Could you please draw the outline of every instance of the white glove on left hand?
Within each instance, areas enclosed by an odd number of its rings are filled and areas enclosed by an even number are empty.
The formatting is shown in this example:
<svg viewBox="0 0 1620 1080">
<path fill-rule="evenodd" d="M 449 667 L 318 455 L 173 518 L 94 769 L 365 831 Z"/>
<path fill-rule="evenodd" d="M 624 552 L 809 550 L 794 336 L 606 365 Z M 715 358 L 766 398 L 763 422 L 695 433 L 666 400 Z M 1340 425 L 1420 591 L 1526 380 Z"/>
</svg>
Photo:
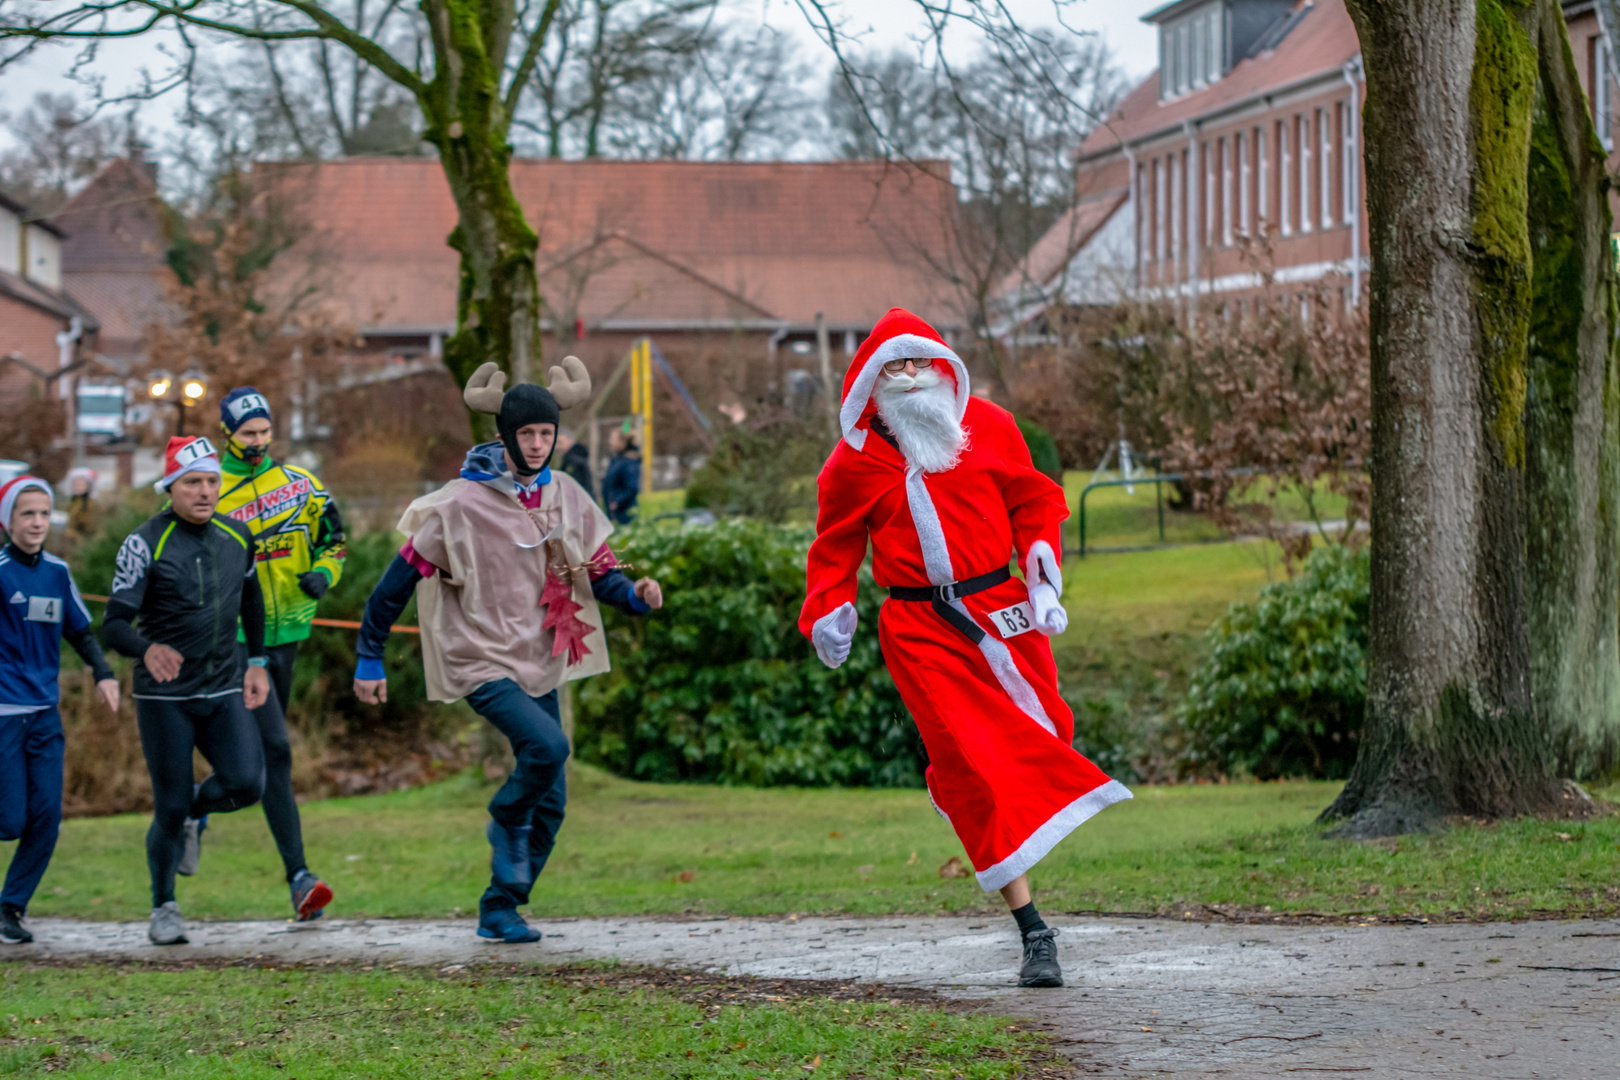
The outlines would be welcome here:
<svg viewBox="0 0 1620 1080">
<path fill-rule="evenodd" d="M 1035 626 L 1042 633 L 1048 636 L 1052 636 L 1063 633 L 1067 627 L 1067 614 L 1053 585 L 1043 582 L 1028 589 L 1029 600 L 1033 609 Z"/>
<path fill-rule="evenodd" d="M 828 668 L 837 668 L 848 658 L 858 621 L 858 614 L 853 604 L 847 602 L 816 622 L 812 629 L 812 642 L 818 656 Z"/>
</svg>

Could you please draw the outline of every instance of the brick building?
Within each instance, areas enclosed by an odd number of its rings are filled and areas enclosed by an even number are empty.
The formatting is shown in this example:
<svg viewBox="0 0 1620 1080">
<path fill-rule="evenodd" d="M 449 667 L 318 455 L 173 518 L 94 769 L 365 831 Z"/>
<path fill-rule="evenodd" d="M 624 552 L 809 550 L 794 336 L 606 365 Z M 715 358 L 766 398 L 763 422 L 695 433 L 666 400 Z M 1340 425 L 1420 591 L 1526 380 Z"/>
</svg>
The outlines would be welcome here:
<svg viewBox="0 0 1620 1080">
<path fill-rule="evenodd" d="M 1077 163 L 1078 204 L 1039 241 L 1008 295 L 1021 323 L 1037 319 L 1047 305 L 1111 305 L 1129 297 L 1173 301 L 1182 306 L 1235 303 L 1260 284 L 1259 271 L 1269 266 L 1281 284 L 1341 277 L 1348 299 L 1358 298 L 1367 265 L 1358 120 L 1365 92 L 1357 36 L 1342 0 L 1176 0 L 1143 17 L 1159 29 L 1161 67 L 1136 86 L 1081 146 Z M 1263 236 L 1270 250 L 1263 255 L 1257 243 Z"/>
<path fill-rule="evenodd" d="M 63 230 L 51 222 L 41 220 L 21 204 L 0 193 L 0 437 L 6 444 L 0 457 L 18 455 L 32 460 L 69 439 L 73 385 L 86 357 L 93 354 L 99 322 L 64 289 L 62 269 Z M 40 402 L 53 402 L 51 409 L 39 410 Z"/>
<path fill-rule="evenodd" d="M 704 409 L 814 391 L 818 367 L 817 314 L 829 333 L 835 374 L 888 306 L 907 305 L 955 336 L 965 331 L 951 287 L 937 271 L 954 220 L 956 193 L 944 164 L 518 160 L 512 165 L 512 184 L 537 235 L 545 362 L 570 352 L 583 357 L 600 386 L 637 338 L 651 336 Z M 437 372 L 442 341 L 454 331 L 458 259 L 446 242 L 457 217 L 441 167 L 432 159 L 358 158 L 282 168 L 276 186 L 307 234 L 276 272 L 323 297 L 335 318 L 361 331 L 368 349 L 350 378 L 371 378 L 388 370 Z M 659 390 L 659 417 L 670 451 L 694 451 L 695 427 L 675 396 Z"/>
</svg>

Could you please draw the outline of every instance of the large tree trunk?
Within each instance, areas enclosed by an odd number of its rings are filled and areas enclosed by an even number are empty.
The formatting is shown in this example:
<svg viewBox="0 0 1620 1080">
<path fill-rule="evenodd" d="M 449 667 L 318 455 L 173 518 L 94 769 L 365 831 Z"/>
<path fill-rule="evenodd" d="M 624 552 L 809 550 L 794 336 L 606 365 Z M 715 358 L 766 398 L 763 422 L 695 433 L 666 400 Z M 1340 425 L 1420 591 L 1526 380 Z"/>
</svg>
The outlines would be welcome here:
<svg viewBox="0 0 1620 1080">
<path fill-rule="evenodd" d="M 540 306 L 536 270 L 537 237 L 527 223 L 511 185 L 509 172 L 511 153 L 500 86 L 513 18 L 510 3 L 502 0 L 435 0 L 425 5 L 436 55 L 436 78 L 427 88 L 423 104 L 429 125 L 424 137 L 437 146 L 459 217 L 448 243 L 461 255 L 456 332 L 445 344 L 445 363 L 461 385 L 478 365 L 494 360 L 517 381 L 529 381 L 538 367 Z"/>
<path fill-rule="evenodd" d="M 1616 764 L 1620 709 L 1620 501 L 1615 497 L 1620 476 L 1620 428 L 1613 343 L 1615 312 L 1606 157 L 1593 129 L 1558 4 L 1542 2 L 1536 9 L 1540 85 L 1529 159 L 1529 232 L 1535 260 L 1527 371 L 1526 444 L 1527 543 L 1532 696 L 1539 723 L 1552 736 L 1559 775 L 1581 778 L 1608 773 Z"/>
<path fill-rule="evenodd" d="M 1600 395 L 1598 435 L 1587 436 L 1587 413 L 1553 375 L 1571 366 L 1609 386 L 1608 357 L 1583 324 L 1608 320 L 1607 270 L 1577 241 L 1559 277 L 1538 272 L 1530 228 L 1531 145 L 1558 152 L 1539 155 L 1545 169 L 1561 158 L 1583 227 L 1603 195 L 1600 166 L 1589 168 L 1590 123 L 1578 138 L 1561 11 L 1555 0 L 1348 0 L 1361 42 L 1368 86 L 1364 121 L 1370 235 L 1373 390 L 1373 568 L 1367 712 L 1360 756 L 1344 791 L 1324 816 L 1345 819 L 1341 835 L 1378 835 L 1422 829 L 1446 814 L 1500 815 L 1545 810 L 1558 798 L 1557 763 L 1542 694 L 1583 709 L 1593 702 L 1580 673 L 1557 671 L 1543 639 L 1532 649 L 1531 601 L 1541 609 L 1533 629 L 1557 625 L 1571 644 L 1610 631 L 1607 650 L 1612 657 L 1616 592 L 1589 593 L 1572 615 L 1574 582 L 1541 579 L 1545 559 L 1527 555 L 1527 498 L 1538 524 L 1552 520 L 1563 542 L 1591 545 L 1586 581 L 1595 588 L 1612 569 L 1614 533 L 1598 511 L 1613 514 L 1613 489 L 1568 476 L 1573 454 L 1614 445 L 1607 396 Z M 1574 308 L 1573 338 L 1531 368 L 1527 357 L 1533 298 Z M 1527 451 L 1526 434 L 1548 439 L 1560 409 L 1573 414 L 1562 426 L 1572 451 Z M 1526 425 L 1527 384 L 1535 370 L 1537 419 Z M 1537 192 L 1545 211 L 1558 196 Z M 1612 686 L 1613 660 L 1600 684 Z"/>
</svg>

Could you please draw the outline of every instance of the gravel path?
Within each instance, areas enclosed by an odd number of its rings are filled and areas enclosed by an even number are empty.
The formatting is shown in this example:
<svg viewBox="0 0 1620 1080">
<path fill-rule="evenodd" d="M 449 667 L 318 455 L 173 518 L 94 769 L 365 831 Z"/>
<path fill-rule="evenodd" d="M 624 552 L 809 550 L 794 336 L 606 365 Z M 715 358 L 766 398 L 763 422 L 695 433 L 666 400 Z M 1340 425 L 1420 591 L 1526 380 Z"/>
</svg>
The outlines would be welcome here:
<svg viewBox="0 0 1620 1080">
<path fill-rule="evenodd" d="M 539 945 L 506 947 L 479 940 L 470 921 L 331 920 L 304 927 L 268 922 L 192 923 L 190 945 L 157 950 L 145 940 L 145 925 L 43 919 L 32 921 L 39 943 L 5 948 L 0 958 L 236 958 L 259 956 L 302 962 L 356 961 L 446 966 L 490 960 L 556 962 L 606 958 L 777 978 L 832 979 L 934 987 L 952 996 L 993 999 L 996 1008 L 1046 1021 L 1081 1068 L 1122 1077 L 1463 1077 L 1485 1080 L 1613 1078 L 1620 1075 L 1620 922 L 1348 927 L 1243 926 L 1143 920 L 1060 920 L 1060 947 L 1069 985 L 1061 990 L 1029 991 L 1012 988 L 1018 956 L 1014 930 L 1007 918 L 678 919 L 541 920 L 546 939 Z"/>
</svg>

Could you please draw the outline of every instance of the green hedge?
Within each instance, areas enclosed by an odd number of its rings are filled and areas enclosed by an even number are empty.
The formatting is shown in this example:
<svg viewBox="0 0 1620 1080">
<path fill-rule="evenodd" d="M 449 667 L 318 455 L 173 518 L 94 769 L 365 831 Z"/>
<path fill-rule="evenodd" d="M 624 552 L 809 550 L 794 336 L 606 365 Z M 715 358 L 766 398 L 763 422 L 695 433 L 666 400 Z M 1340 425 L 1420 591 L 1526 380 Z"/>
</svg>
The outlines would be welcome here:
<svg viewBox="0 0 1620 1080">
<path fill-rule="evenodd" d="M 881 592 L 863 567 L 857 605 L 862 622 L 850 657 L 838 670 L 825 669 L 795 625 L 803 599 L 809 530 L 735 519 L 704 527 L 636 529 L 615 544 L 632 577 L 653 576 L 663 584 L 664 609 L 638 618 L 606 610 L 607 631 L 614 671 L 576 684 L 576 754 L 633 779 L 760 785 L 919 787 L 925 765 L 920 739 L 883 664 L 876 631 Z"/>
<path fill-rule="evenodd" d="M 1330 545 L 1311 554 L 1298 578 L 1266 587 L 1256 603 L 1235 605 L 1206 633 L 1213 652 L 1194 677 L 1182 713 L 1192 739 L 1193 760 L 1229 773 L 1249 773 L 1260 779 L 1301 776 L 1345 779 L 1355 759 L 1366 695 L 1366 655 L 1369 582 L 1369 553 Z"/>
</svg>

